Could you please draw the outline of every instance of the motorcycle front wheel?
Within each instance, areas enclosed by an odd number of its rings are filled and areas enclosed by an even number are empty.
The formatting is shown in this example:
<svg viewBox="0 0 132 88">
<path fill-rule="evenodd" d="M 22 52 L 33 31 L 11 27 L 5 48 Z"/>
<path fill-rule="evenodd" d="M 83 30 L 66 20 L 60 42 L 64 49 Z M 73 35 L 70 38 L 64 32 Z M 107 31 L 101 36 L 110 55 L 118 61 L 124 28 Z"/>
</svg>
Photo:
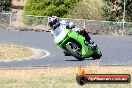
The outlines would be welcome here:
<svg viewBox="0 0 132 88">
<path fill-rule="evenodd" d="M 66 48 L 71 54 L 73 56 L 80 61 L 82 61 L 86 58 L 84 58 L 77 53 L 75 48 L 74 48 L 72 43 L 68 43 L 67 45 L 66 43 Z"/>
</svg>

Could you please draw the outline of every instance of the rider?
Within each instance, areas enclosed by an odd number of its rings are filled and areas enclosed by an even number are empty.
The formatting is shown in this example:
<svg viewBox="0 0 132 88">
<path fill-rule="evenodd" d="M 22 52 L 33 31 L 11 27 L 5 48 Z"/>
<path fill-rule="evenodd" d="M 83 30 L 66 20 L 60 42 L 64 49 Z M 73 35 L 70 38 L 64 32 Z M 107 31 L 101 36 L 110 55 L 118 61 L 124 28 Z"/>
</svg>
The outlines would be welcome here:
<svg viewBox="0 0 132 88">
<path fill-rule="evenodd" d="M 85 41 L 86 39 L 85 44 L 91 43 L 89 44 L 92 44 L 95 42 L 92 42 L 90 37 L 88 33 L 90 33 L 86 30 L 88 29 L 82 28 L 83 29 L 77 28 L 75 28 L 75 24 L 73 22 L 69 22 L 64 20 L 60 21 L 59 20 L 57 16 L 51 16 L 48 18 L 48 22 L 50 27 L 54 32 L 55 36 L 59 35 L 61 31 L 60 25 L 61 27 L 62 25 L 66 27 L 68 29 L 72 29 L 76 32 L 80 34 L 85 37 Z"/>
<path fill-rule="evenodd" d="M 61 31 L 61 27 L 63 26 L 67 28 L 67 29 L 71 29 L 85 37 L 85 44 L 88 44 L 89 43 L 93 45 L 89 45 L 94 49 L 94 46 L 96 46 L 92 44 L 95 42 L 91 42 L 91 39 L 89 35 L 88 36 L 88 31 L 87 30 L 83 28 L 84 29 L 77 28 L 79 29 L 75 28 L 75 24 L 73 22 L 69 22 L 64 20 L 60 21 L 59 20 L 57 16 L 50 16 L 48 19 L 48 25 L 50 26 L 50 30 L 53 30 L 53 33 L 51 33 L 55 35 L 53 36 L 58 36 L 59 35 Z M 72 55 L 68 52 L 66 52 L 64 51 L 65 56 L 69 56 Z"/>
<path fill-rule="evenodd" d="M 63 28 L 66 28 L 67 24 L 67 22 L 65 20 L 59 21 L 59 18 L 56 16 L 49 16 L 48 19 L 48 24 L 50 28 L 51 31 L 52 29 L 54 36 L 58 36 Z"/>
</svg>

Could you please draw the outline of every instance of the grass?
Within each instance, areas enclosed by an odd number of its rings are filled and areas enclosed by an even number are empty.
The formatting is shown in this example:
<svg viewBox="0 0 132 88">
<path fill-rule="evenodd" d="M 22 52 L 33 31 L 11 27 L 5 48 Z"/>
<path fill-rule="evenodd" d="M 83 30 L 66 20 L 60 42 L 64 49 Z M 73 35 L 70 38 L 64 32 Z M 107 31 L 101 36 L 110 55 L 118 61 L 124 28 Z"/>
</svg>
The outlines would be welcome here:
<svg viewBox="0 0 132 88">
<path fill-rule="evenodd" d="M 24 68 L 8 69 L 1 69 L 0 72 L 0 87 L 3 88 L 74 88 L 81 88 L 79 87 L 86 88 L 131 88 L 132 86 L 131 82 L 130 84 L 86 84 L 83 86 L 78 85 L 76 82 L 76 80 L 77 68 L 68 67 L 66 68 L 57 68 L 49 67 L 51 68 L 44 67 L 46 68 L 33 69 L 35 68 L 30 68 L 22 69 Z M 102 74 L 128 74 L 132 75 L 132 67 L 124 66 L 125 67 L 118 66 L 114 67 L 110 66 L 112 67 L 105 66 L 107 67 L 97 66 L 88 66 L 84 68 L 86 71 L 86 73 L 93 74 L 97 74 L 95 73 Z"/>
<path fill-rule="evenodd" d="M 29 49 L 23 46 L 15 45 L 4 44 L 0 44 L 0 60 L 14 59 L 12 60 L 26 57 L 32 56 L 33 54 L 32 50 Z"/>
</svg>

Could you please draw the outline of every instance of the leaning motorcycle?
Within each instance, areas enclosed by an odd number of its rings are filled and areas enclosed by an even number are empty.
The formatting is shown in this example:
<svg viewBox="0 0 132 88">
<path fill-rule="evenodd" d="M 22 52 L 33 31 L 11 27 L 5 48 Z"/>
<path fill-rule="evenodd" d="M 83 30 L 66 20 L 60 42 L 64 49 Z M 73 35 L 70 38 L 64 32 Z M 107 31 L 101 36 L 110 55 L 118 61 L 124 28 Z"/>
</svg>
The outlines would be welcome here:
<svg viewBox="0 0 132 88">
<path fill-rule="evenodd" d="M 85 60 L 83 59 L 92 57 L 94 59 L 100 59 L 102 55 L 101 51 L 100 50 L 97 46 L 93 48 L 93 47 L 90 46 L 90 44 L 85 44 L 85 37 L 70 29 L 63 28 L 58 36 L 54 36 L 54 38 L 55 44 L 64 50 L 64 52 L 68 52 L 69 53 L 73 56 L 80 61 Z"/>
</svg>

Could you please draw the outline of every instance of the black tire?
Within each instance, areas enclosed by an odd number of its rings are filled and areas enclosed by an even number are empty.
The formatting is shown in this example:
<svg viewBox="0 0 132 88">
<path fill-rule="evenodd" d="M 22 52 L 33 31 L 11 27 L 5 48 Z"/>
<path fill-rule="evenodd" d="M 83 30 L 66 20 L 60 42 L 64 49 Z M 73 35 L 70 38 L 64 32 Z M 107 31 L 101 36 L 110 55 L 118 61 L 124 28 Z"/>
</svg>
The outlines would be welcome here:
<svg viewBox="0 0 132 88">
<path fill-rule="evenodd" d="M 83 58 L 76 52 L 72 49 L 72 44 L 66 44 L 66 48 L 71 54 L 73 56 L 80 61 L 82 61 L 86 58 Z"/>
<path fill-rule="evenodd" d="M 100 59 L 102 55 L 101 51 L 97 48 L 98 49 L 94 50 L 92 57 L 94 59 Z"/>
<path fill-rule="evenodd" d="M 76 80 L 79 85 L 84 85 L 86 82 L 86 78 L 84 76 L 80 76 L 76 75 Z"/>
</svg>

